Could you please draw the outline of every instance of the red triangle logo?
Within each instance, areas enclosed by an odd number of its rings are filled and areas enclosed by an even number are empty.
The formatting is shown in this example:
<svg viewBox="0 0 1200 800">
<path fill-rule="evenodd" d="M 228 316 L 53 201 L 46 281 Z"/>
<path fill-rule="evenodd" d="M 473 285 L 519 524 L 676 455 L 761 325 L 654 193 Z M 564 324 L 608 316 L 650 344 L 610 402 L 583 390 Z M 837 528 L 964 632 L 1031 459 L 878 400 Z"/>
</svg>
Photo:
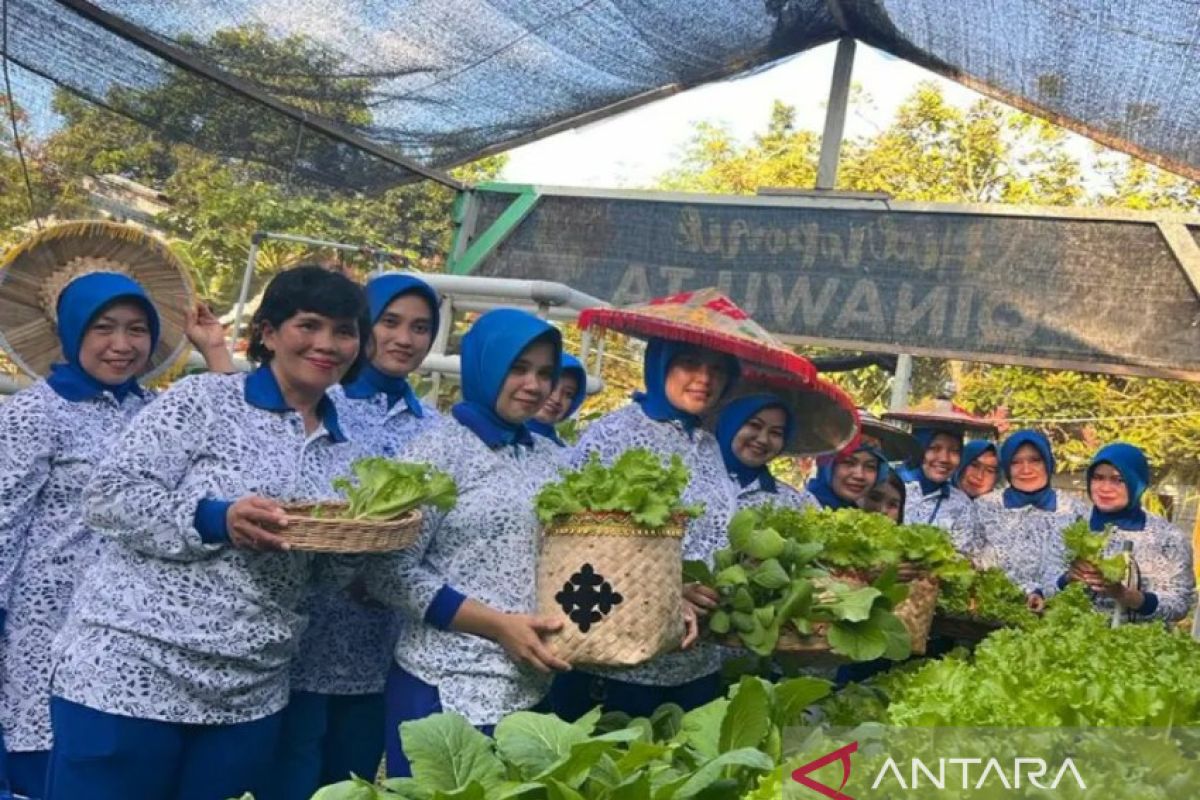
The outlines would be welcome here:
<svg viewBox="0 0 1200 800">
<path fill-rule="evenodd" d="M 855 741 L 802 766 L 791 773 L 793 780 L 832 800 L 852 800 L 854 799 L 841 791 L 845 786 L 850 776 L 851 765 L 850 757 L 858 748 L 858 742 Z M 819 782 L 809 777 L 810 773 L 814 772 L 834 762 L 841 762 L 843 769 L 843 777 L 840 786 L 836 789 Z"/>
</svg>

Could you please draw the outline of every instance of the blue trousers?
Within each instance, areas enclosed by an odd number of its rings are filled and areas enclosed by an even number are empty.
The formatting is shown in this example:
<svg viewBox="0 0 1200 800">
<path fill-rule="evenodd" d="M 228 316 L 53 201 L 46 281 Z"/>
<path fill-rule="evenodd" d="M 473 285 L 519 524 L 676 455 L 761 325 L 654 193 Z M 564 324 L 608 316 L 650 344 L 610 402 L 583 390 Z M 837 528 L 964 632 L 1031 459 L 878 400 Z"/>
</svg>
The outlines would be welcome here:
<svg viewBox="0 0 1200 800">
<path fill-rule="evenodd" d="M 319 787 L 349 779 L 351 772 L 370 781 L 375 779 L 384 750 L 384 695 L 329 695 L 306 692 L 292 692 L 284 717 L 272 786 L 263 792 L 259 800 L 309 800 Z"/>
<path fill-rule="evenodd" d="M 192 725 L 126 717 L 101 711 L 56 697 L 51 698 L 51 720 L 54 740 L 46 792 L 46 800 L 224 800 L 250 792 L 259 793 L 275 777 L 271 774 L 283 713 L 246 723 L 225 725 Z"/>
<path fill-rule="evenodd" d="M 606 712 L 622 712 L 632 717 L 649 717 L 658 706 L 673 702 L 688 711 L 712 701 L 720 694 L 720 674 L 715 673 L 678 686 L 665 687 L 636 684 L 576 671 L 556 675 L 550 694 L 551 707 L 558 716 L 568 721 L 574 721 L 598 705 Z"/>
<path fill-rule="evenodd" d="M 16 794 L 36 800 L 41 800 L 45 795 L 45 791 L 50 751 L 31 751 L 29 752 L 9 752 L 5 754 L 5 771 L 10 789 Z"/>
<path fill-rule="evenodd" d="M 411 765 L 403 751 L 399 727 L 402 722 L 422 719 L 443 710 L 438 689 L 407 672 L 393 662 L 387 681 L 385 691 L 386 716 L 385 739 L 386 771 L 388 777 L 412 777 Z M 475 726 L 486 735 L 491 736 L 494 731 L 494 725 Z"/>
</svg>

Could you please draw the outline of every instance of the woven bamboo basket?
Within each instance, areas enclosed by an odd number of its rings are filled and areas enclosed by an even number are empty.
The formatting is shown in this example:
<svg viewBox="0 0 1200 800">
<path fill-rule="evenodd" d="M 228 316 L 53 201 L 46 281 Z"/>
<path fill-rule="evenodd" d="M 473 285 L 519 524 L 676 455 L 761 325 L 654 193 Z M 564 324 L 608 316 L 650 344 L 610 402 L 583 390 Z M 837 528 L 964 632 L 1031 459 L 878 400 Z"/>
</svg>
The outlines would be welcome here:
<svg viewBox="0 0 1200 800">
<path fill-rule="evenodd" d="M 684 631 L 682 616 L 682 566 L 681 545 L 686 519 L 679 516 L 659 530 L 642 527 L 624 513 L 579 513 L 552 524 L 545 528 L 538 568 L 537 592 L 539 613 L 566 617 L 562 630 L 549 639 L 557 655 L 575 665 L 634 666 L 679 647 Z"/>
<path fill-rule="evenodd" d="M 913 655 L 924 655 L 933 622 L 938 594 L 938 584 L 935 578 L 921 577 L 909 583 L 909 596 L 892 610 L 901 621 L 910 635 Z M 815 623 L 811 635 L 803 636 L 790 624 L 783 627 L 776 648 L 776 653 L 800 657 L 805 661 L 815 661 L 823 663 L 849 663 L 850 659 L 833 653 L 824 632 L 827 626 L 822 623 Z M 832 577 L 855 588 L 870 584 L 869 576 L 859 572 L 844 571 L 832 573 Z M 723 643 L 730 646 L 741 647 L 740 642 L 735 637 L 725 637 Z"/>
<path fill-rule="evenodd" d="M 344 502 L 286 504 L 284 508 L 288 523 L 281 533 L 292 549 L 302 551 L 355 554 L 387 552 L 404 549 L 414 544 L 418 537 L 423 516 L 419 509 L 414 509 L 394 520 L 367 520 L 343 519 L 324 514 L 335 514 L 347 507 Z M 323 516 L 312 516 L 317 508 L 322 512 Z"/>
</svg>

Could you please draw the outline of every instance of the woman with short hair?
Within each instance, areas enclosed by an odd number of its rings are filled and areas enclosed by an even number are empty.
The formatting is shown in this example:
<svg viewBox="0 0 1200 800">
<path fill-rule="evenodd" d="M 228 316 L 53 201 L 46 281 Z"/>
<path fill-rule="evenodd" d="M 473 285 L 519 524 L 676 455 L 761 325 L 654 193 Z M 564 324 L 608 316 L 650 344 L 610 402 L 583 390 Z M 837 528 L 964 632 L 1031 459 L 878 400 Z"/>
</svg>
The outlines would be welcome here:
<svg viewBox="0 0 1200 800">
<path fill-rule="evenodd" d="M 57 660 L 50 708 L 54 739 L 47 790 L 49 800 L 211 800 L 259 790 L 270 775 L 289 684 L 289 669 L 305 619 L 296 611 L 316 556 L 288 550 L 282 502 L 334 499 L 333 480 L 348 474 L 357 450 L 345 442 L 328 389 L 353 373 L 369 330 L 362 290 L 347 278 L 313 265 L 280 272 L 268 285 L 254 319 L 248 356 L 259 366 L 249 374 L 191 376 L 176 383 L 129 425 L 84 488 L 85 521 L 106 543 L 83 581 L 55 646 Z"/>
</svg>

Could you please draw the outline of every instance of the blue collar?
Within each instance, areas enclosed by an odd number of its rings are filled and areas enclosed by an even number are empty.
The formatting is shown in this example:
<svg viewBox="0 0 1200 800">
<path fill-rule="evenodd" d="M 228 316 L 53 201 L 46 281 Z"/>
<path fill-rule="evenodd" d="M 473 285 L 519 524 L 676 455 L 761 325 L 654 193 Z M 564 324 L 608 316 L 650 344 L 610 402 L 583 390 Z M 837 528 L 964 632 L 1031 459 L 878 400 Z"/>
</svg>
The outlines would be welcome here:
<svg viewBox="0 0 1200 800">
<path fill-rule="evenodd" d="M 144 398 L 146 393 L 134 378 L 118 385 L 110 385 L 99 382 L 80 367 L 66 363 L 57 363 L 52 365 L 50 374 L 46 379 L 49 386 L 61 397 L 70 402 L 80 402 L 96 398 L 109 391 L 120 404 L 131 394 Z"/>
<path fill-rule="evenodd" d="M 752 476 L 748 480 L 744 480 L 737 475 L 731 472 L 731 476 L 736 480 L 742 488 L 747 488 L 757 481 L 761 491 L 773 494 L 778 494 L 778 482 L 765 466 L 757 469 Z"/>
<path fill-rule="evenodd" d="M 527 424 L 515 425 L 504 420 L 491 409 L 486 408 L 477 403 L 463 401 L 453 405 L 452 414 L 456 420 L 474 432 L 486 446 L 494 450 L 506 446 L 518 447 L 523 446 L 530 448 L 534 446 L 533 437 Z"/>
<path fill-rule="evenodd" d="M 558 434 L 555 426 L 532 419 L 525 425 L 532 433 L 543 437 L 553 442 L 560 447 L 566 447 L 566 443 L 561 438 Z"/>
<path fill-rule="evenodd" d="M 1146 511 L 1138 505 L 1131 505 L 1118 512 L 1103 512 L 1094 506 L 1089 521 L 1089 529 L 1096 532 L 1102 531 L 1107 525 L 1113 525 L 1120 530 L 1133 531 L 1139 531 L 1144 530 L 1147 519 Z"/>
<path fill-rule="evenodd" d="M 286 402 L 276 378 L 269 365 L 262 365 L 247 375 L 244 382 L 244 399 L 251 405 L 260 409 L 276 413 L 283 413 L 295 410 Z M 339 443 L 347 441 L 340 427 L 334 403 L 326 395 L 320 400 L 316 409 L 325 430 L 333 441 Z"/>
<path fill-rule="evenodd" d="M 1005 488 L 1002 495 L 1004 507 L 1008 509 L 1017 509 L 1032 506 L 1040 510 L 1052 512 L 1057 509 L 1057 493 L 1049 484 L 1036 492 L 1027 492 L 1018 490 L 1011 486 Z"/>
<path fill-rule="evenodd" d="M 950 481 L 935 482 L 927 478 L 921 466 L 902 467 L 899 472 L 902 479 L 907 482 L 917 481 L 919 484 L 923 498 L 937 493 L 943 501 L 950 496 L 952 486 Z"/>
<path fill-rule="evenodd" d="M 415 393 L 405 378 L 386 375 L 369 362 L 364 365 L 356 380 L 344 387 L 346 397 L 355 400 L 364 400 L 374 398 L 378 393 L 386 396 L 388 409 L 393 408 L 400 400 L 404 401 L 408 411 L 418 418 L 424 418 L 424 411 Z"/>
<path fill-rule="evenodd" d="M 701 425 L 701 420 L 698 416 L 678 410 L 668 402 L 664 396 L 651 395 L 645 392 L 635 392 L 632 396 L 633 400 L 638 403 L 645 415 L 651 419 L 663 422 L 678 422 L 689 436 Z"/>
</svg>

